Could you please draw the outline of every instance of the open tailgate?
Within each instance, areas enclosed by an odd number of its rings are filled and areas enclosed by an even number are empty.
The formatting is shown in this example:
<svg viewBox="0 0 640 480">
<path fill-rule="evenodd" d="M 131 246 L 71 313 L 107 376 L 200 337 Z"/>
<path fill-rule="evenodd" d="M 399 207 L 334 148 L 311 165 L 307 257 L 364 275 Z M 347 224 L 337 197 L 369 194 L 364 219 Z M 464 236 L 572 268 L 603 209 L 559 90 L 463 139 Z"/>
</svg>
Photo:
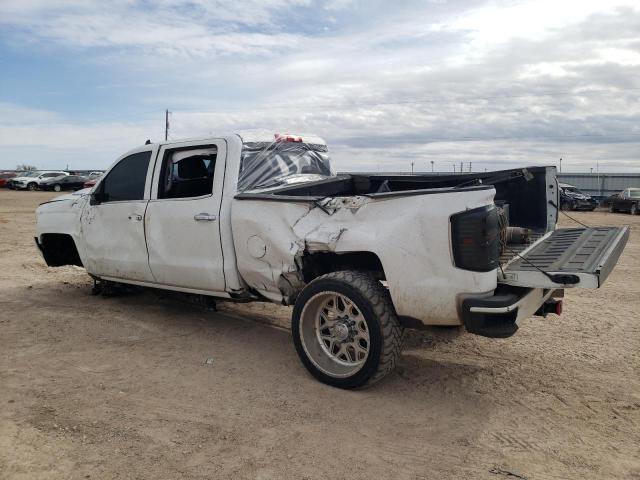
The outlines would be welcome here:
<svg viewBox="0 0 640 480">
<path fill-rule="evenodd" d="M 497 273 L 499 283 L 517 286 L 536 288 L 568 288 L 575 287 L 598 289 L 604 282 L 616 264 L 627 242 L 629 234 L 629 226 L 622 227 L 603 227 L 558 229 L 550 233 L 515 257 Z"/>
</svg>

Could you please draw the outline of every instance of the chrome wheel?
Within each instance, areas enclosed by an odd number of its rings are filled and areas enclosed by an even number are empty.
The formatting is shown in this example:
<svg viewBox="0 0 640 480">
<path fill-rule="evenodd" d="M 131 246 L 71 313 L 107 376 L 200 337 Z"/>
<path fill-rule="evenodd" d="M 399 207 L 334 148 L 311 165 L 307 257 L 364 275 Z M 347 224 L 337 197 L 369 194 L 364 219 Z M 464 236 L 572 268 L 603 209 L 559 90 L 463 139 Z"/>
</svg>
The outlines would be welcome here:
<svg viewBox="0 0 640 480">
<path fill-rule="evenodd" d="M 367 322 L 358 306 L 346 296 L 337 292 L 325 291 L 316 294 L 307 302 L 301 314 L 300 331 L 300 337 L 302 345 L 308 357 L 315 366 L 327 375 L 337 378 L 351 376 L 362 368 L 369 354 L 370 348 L 370 340 Z"/>
</svg>

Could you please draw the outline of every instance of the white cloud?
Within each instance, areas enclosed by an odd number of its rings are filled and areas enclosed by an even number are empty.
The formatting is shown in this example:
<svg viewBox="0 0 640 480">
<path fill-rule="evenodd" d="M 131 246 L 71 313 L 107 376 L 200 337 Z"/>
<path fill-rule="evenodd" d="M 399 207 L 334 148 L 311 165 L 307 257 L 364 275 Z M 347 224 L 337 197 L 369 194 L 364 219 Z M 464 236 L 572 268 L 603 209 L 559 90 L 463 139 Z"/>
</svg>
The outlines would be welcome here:
<svg viewBox="0 0 640 480">
<path fill-rule="evenodd" d="M 174 138 L 260 127 L 278 131 L 313 131 L 335 145 L 335 155 L 342 169 L 369 169 L 381 162 L 383 170 L 408 168 L 409 162 L 437 158 L 442 164 L 467 159 L 493 168 L 506 165 L 546 163 L 562 155 L 569 167 L 584 168 L 599 160 L 615 169 L 639 169 L 636 133 L 640 135 L 640 33 L 637 29 L 640 13 L 636 1 L 528 1 L 450 3 L 409 1 L 390 10 L 380 2 L 288 0 L 252 0 L 248 2 L 166 0 L 150 3 L 125 0 L 110 2 L 28 0 L 0 3 L 0 24 L 10 25 L 20 38 L 39 45 L 48 44 L 120 72 L 129 84 L 157 83 L 158 87 L 139 97 L 140 108 L 161 105 L 176 111 L 171 123 Z M 0 121 L 0 150 L 21 147 L 95 152 L 100 161 L 150 137 L 157 139 L 161 134 L 161 121 L 151 121 L 145 116 L 122 118 L 122 122 L 81 122 L 68 115 L 22 109 L 14 105 L 9 117 L 23 120 L 10 124 Z M 96 145 L 110 144 L 108 151 Z"/>
</svg>

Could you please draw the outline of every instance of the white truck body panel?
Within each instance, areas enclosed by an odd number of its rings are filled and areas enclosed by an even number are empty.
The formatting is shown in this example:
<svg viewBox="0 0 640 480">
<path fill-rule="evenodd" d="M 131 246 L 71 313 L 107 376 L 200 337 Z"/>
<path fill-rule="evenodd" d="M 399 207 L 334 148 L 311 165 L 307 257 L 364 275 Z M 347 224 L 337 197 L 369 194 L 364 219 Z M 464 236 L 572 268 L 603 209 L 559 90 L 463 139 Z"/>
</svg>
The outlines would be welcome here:
<svg viewBox="0 0 640 480">
<path fill-rule="evenodd" d="M 304 203 L 289 203 L 252 200 L 237 201 L 233 206 L 233 228 L 239 272 L 247 284 L 274 301 L 281 301 L 282 294 L 276 279 L 297 271 L 296 260 L 306 252 L 332 252 L 341 253 L 363 251 L 376 252 L 383 266 L 392 300 L 399 315 L 428 320 L 433 325 L 460 325 L 458 313 L 458 295 L 465 293 L 477 294 L 495 290 L 497 282 L 495 272 L 469 272 L 454 267 L 451 256 L 449 232 L 449 214 L 485 205 L 492 201 L 494 190 L 481 190 L 472 192 L 464 191 L 382 199 L 352 197 L 330 200 L 323 208 L 333 213 L 329 216 L 323 209 Z M 264 246 L 256 250 L 256 244 Z"/>
</svg>

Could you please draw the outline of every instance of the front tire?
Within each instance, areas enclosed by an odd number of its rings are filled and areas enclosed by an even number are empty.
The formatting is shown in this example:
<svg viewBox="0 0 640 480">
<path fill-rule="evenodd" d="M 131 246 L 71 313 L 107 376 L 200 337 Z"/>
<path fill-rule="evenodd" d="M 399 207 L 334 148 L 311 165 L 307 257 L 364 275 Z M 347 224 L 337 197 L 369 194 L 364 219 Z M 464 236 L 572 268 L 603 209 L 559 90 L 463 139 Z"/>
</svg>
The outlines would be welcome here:
<svg viewBox="0 0 640 480">
<path fill-rule="evenodd" d="M 292 318 L 292 335 L 296 350 L 303 364 L 314 377 L 324 383 L 340 388 L 351 389 L 370 385 L 380 380 L 394 369 L 401 350 L 402 328 L 399 323 L 388 292 L 372 275 L 357 271 L 338 271 L 321 276 L 309 283 L 297 297 Z"/>
<path fill-rule="evenodd" d="M 610 203 L 609 206 L 609 212 L 611 213 L 615 213 L 616 211 L 616 210 L 613 203 Z"/>
<path fill-rule="evenodd" d="M 38 185 L 34 182 L 32 182 L 27 185 L 28 190 L 32 191 L 36 191 L 38 189 Z"/>
<path fill-rule="evenodd" d="M 636 203 L 632 204 L 631 209 L 630 211 L 631 215 L 636 215 L 640 214 L 640 209 L 638 208 L 638 204 L 634 204 Z"/>
<path fill-rule="evenodd" d="M 57 184 L 55 186 L 54 184 L 53 190 L 56 192 L 60 192 L 62 190 L 61 185 Z"/>
</svg>

